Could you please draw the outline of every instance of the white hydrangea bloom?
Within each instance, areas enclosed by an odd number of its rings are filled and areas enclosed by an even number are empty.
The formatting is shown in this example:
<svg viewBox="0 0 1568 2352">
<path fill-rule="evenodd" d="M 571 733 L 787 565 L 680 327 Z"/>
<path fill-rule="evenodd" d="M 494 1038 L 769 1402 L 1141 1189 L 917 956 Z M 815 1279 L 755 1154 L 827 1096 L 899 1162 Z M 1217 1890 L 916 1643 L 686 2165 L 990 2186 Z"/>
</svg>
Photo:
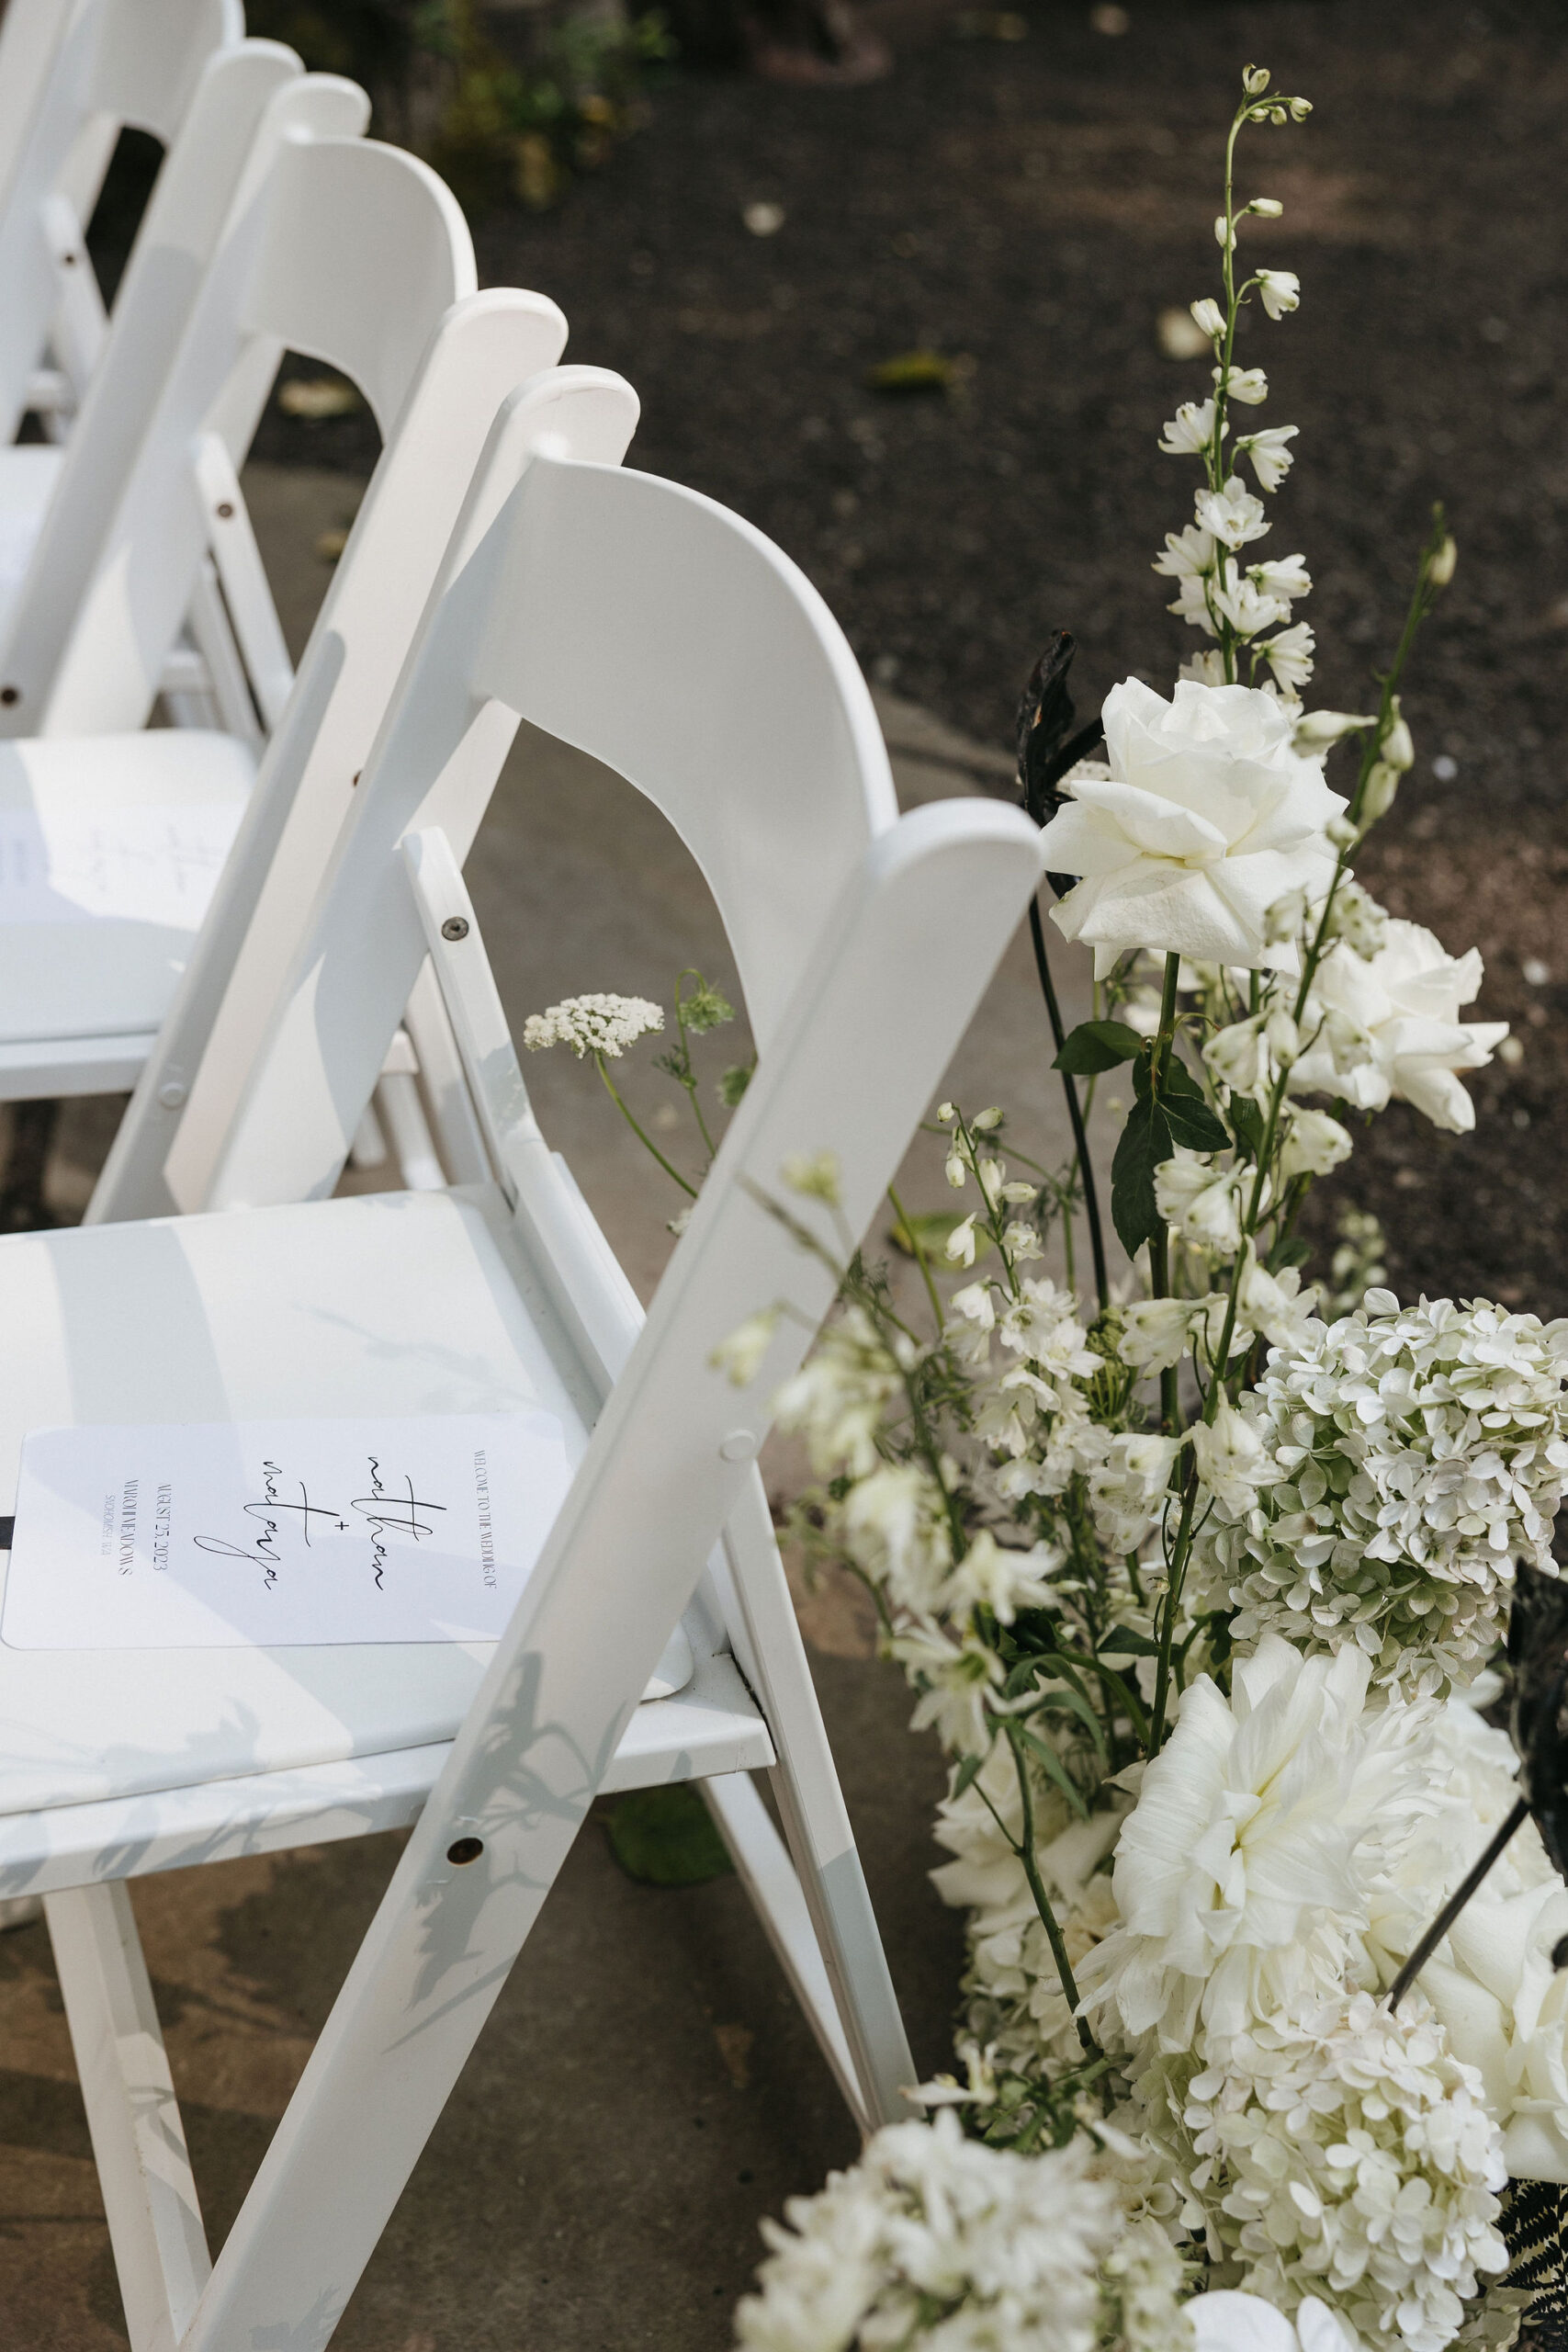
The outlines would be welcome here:
<svg viewBox="0 0 1568 2352">
<path fill-rule="evenodd" d="M 1238 2268 L 1241 2288 L 1290 2314 L 1309 2296 L 1326 2301 L 1362 2342 L 1402 2346 L 1409 2352 L 1445 2352 L 1464 2320 L 1463 2302 L 1506 2268 L 1507 2253 L 1496 2225 L 1506 2173 L 1501 2142 L 1475 2071 L 1454 2058 L 1439 2022 L 1416 2000 L 1394 2014 L 1363 1991 L 1297 2007 L 1292 2013 L 1256 2018 L 1181 2086 L 1174 2069 L 1170 2095 L 1194 2154 L 1188 2182 L 1202 2207 L 1213 2256 Z"/>
<path fill-rule="evenodd" d="M 1267 909 L 1297 885 L 1324 894 L 1334 866 L 1323 828 L 1347 805 L 1324 781 L 1321 760 L 1302 758 L 1292 748 L 1290 717 L 1274 695 L 1244 687 L 1179 683 L 1169 703 L 1135 678 L 1114 686 L 1102 707 L 1111 774 L 1103 779 L 1074 772 L 1064 782 L 1069 797 L 1043 830 L 1043 846 L 1052 869 L 1085 877 L 1051 911 L 1059 930 L 1093 946 L 1100 978 L 1126 949 L 1175 950 L 1191 958 L 1250 967 L 1298 967 L 1294 943 L 1267 941 Z"/>
<path fill-rule="evenodd" d="M 889 2352 L 918 2341 L 946 2352 L 1093 2352 L 1100 2317 L 1099 2266 L 1118 2237 L 1122 2211 L 1113 2182 L 1095 2175 L 1093 2144 L 1082 2135 L 1059 2151 L 1028 2158 L 967 2140 L 949 2108 L 928 2122 L 886 2126 L 870 2141 L 858 2165 L 832 2176 L 818 2195 L 789 2200 L 785 2227 L 765 2221 L 762 2233 L 772 2251 L 759 2271 L 760 2293 L 742 2301 L 736 2314 L 739 2352 Z"/>
<path fill-rule="evenodd" d="M 1247 1408 L 1267 1460 L 1268 1478 L 1256 1500 L 1235 1510 L 1222 1498 L 1194 1548 L 1193 1567 L 1201 1605 L 1235 1607 L 1235 1638 L 1245 1646 L 1273 1631 L 1309 1649 L 1359 1648 L 1382 1681 L 1427 1690 L 1470 1681 L 1500 1640 L 1517 1557 L 1551 1574 L 1551 1523 L 1568 1479 L 1568 1321 L 1550 1324 L 1479 1301 L 1461 1306 L 1445 1299 L 1402 1310 L 1390 1292 L 1371 1290 L 1357 1313 L 1307 1327 L 1298 1343 L 1273 1351 Z"/>
<path fill-rule="evenodd" d="M 650 1001 L 608 993 L 590 993 L 567 1000 L 526 1019 L 524 1033 L 525 1047 L 535 1051 L 566 1044 L 580 1059 L 592 1054 L 618 1059 L 626 1047 L 646 1035 L 663 1029 L 662 1010 Z"/>
<path fill-rule="evenodd" d="M 1478 951 L 1452 959 L 1431 933 L 1409 922 L 1387 920 L 1382 946 L 1370 956 L 1345 939 L 1328 950 L 1317 969 L 1303 1026 L 1310 1043 L 1291 1074 L 1293 1090 L 1342 1095 L 1359 1109 L 1379 1111 L 1393 1098 L 1408 1101 L 1438 1127 L 1461 1134 L 1474 1128 L 1474 1107 L 1457 1073 L 1484 1066 L 1507 1031 L 1507 1023 L 1460 1022 L 1459 1012 L 1479 993 L 1484 969 Z M 1335 1053 L 1332 1035 L 1313 1038 L 1325 1016 L 1334 1016 L 1366 1038 L 1370 1050 L 1351 1063 Z"/>
<path fill-rule="evenodd" d="M 1126 2032 L 1170 2053 L 1190 2051 L 1201 2025 L 1211 2034 L 1234 2034 L 1293 1996 L 1334 1988 L 1369 1917 L 1369 1885 L 1416 1799 L 1412 1748 L 1419 1713 L 1399 1702 L 1367 1711 L 1368 1662 L 1353 1651 L 1305 1659 L 1277 1635 L 1267 1636 L 1255 1657 L 1236 1661 L 1229 1701 L 1207 1675 L 1188 1687 L 1168 1744 L 1149 1764 L 1118 1845 L 1111 1884 L 1122 1924 L 1094 1951 L 1079 1981 L 1091 2014 L 1116 2017 Z"/>
</svg>

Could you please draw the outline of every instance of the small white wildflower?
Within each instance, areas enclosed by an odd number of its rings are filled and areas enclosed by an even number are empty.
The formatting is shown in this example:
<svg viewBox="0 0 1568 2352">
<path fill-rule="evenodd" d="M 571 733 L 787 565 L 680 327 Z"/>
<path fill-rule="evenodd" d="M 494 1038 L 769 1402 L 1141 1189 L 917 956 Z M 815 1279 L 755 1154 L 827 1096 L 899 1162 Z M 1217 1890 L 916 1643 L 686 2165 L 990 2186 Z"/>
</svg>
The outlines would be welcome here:
<svg viewBox="0 0 1568 2352">
<path fill-rule="evenodd" d="M 1293 464 L 1293 455 L 1287 444 L 1297 435 L 1299 429 L 1291 425 L 1258 430 L 1237 440 L 1236 453 L 1249 458 L 1262 490 L 1271 493 L 1279 489 Z"/>
<path fill-rule="evenodd" d="M 950 1262 L 965 1267 L 974 1264 L 976 1250 L 976 1214 L 972 1213 L 951 1231 L 944 1246 L 944 1255 Z"/>
<path fill-rule="evenodd" d="M 1259 368 L 1245 369 L 1233 365 L 1224 377 L 1224 388 L 1228 397 L 1246 405 L 1261 405 L 1268 400 L 1268 386 L 1265 372 Z M 1221 383 L 1221 372 L 1217 368 L 1214 372 L 1216 386 Z"/>
<path fill-rule="evenodd" d="M 1153 567 L 1159 574 L 1179 579 L 1202 578 L 1213 570 L 1218 551 L 1213 535 L 1195 525 L 1189 525 L 1179 534 L 1167 534 L 1164 552 L 1155 560 Z"/>
<path fill-rule="evenodd" d="M 1190 1432 L 1195 1466 L 1202 1489 L 1226 1512 L 1241 1519 L 1253 1508 L 1260 1484 L 1272 1474 L 1261 1438 L 1251 1420 L 1222 1396 L 1212 1422 L 1197 1422 Z"/>
<path fill-rule="evenodd" d="M 1098 1533 L 1111 1552 L 1122 1555 L 1138 1548 L 1158 1521 L 1168 1496 L 1171 1469 L 1179 1448 L 1179 1440 L 1147 1432 L 1118 1432 L 1111 1440 L 1104 1461 L 1088 1475 L 1088 1493 Z"/>
<path fill-rule="evenodd" d="M 1249 576 L 1262 588 L 1281 601 L 1300 600 L 1311 593 L 1313 583 L 1301 554 L 1294 553 L 1287 557 L 1275 558 L 1249 566 Z M 1298 729 L 1292 735 L 1293 749 L 1303 749 Z"/>
<path fill-rule="evenodd" d="M 1287 1124 L 1279 1163 L 1281 1180 L 1288 1182 L 1302 1175 L 1323 1176 L 1349 1157 L 1353 1148 L 1352 1139 L 1346 1128 L 1327 1113 L 1314 1108 L 1288 1109 Z"/>
<path fill-rule="evenodd" d="M 794 1154 L 786 1158 L 781 1169 L 781 1179 L 787 1189 L 802 1196 L 819 1199 L 829 1206 L 837 1207 L 840 1204 L 840 1165 L 836 1153 L 825 1148 L 813 1154 Z"/>
<path fill-rule="evenodd" d="M 1281 690 L 1294 695 L 1310 679 L 1314 668 L 1315 636 L 1307 623 L 1297 623 L 1267 643 L 1264 650 L 1269 666 Z"/>
<path fill-rule="evenodd" d="M 1256 495 L 1247 491 L 1238 476 L 1230 477 L 1221 491 L 1202 490 L 1195 495 L 1195 509 L 1199 525 L 1233 550 L 1266 534 L 1270 526 L 1264 507 Z"/>
<path fill-rule="evenodd" d="M 1257 217 L 1272 219 L 1281 217 L 1284 209 L 1280 200 L 1261 197 L 1250 200 L 1246 208 L 1247 213 Z"/>
<path fill-rule="evenodd" d="M 1221 1256 L 1232 1254 L 1240 1243 L 1240 1191 L 1248 1172 L 1241 1167 L 1216 1169 L 1211 1158 L 1179 1146 L 1174 1158 L 1155 1169 L 1155 1196 L 1161 1217 L 1192 1247 Z"/>
<path fill-rule="evenodd" d="M 781 1320 L 781 1309 L 775 1306 L 751 1314 L 712 1351 L 708 1360 L 712 1368 L 723 1371 L 736 1387 L 746 1387 L 755 1377 Z"/>
<path fill-rule="evenodd" d="M 1191 317 L 1203 334 L 1213 339 L 1220 336 L 1224 333 L 1225 323 L 1224 315 L 1217 302 L 1212 298 L 1202 298 L 1192 302 L 1190 307 Z"/>
<path fill-rule="evenodd" d="M 1294 272 L 1260 268 L 1256 273 L 1260 299 L 1269 319 L 1277 321 L 1298 308 L 1300 300 L 1300 278 Z"/>
<path fill-rule="evenodd" d="M 1134 1369 L 1156 1373 L 1176 1365 L 1190 1350 L 1194 1320 L 1205 1303 L 1188 1299 L 1156 1298 L 1131 1303 L 1123 1311 L 1122 1328 L 1118 1343 L 1122 1361 Z"/>
<path fill-rule="evenodd" d="M 1212 444 L 1214 430 L 1215 402 L 1211 399 L 1201 403 L 1186 402 L 1179 405 L 1175 418 L 1164 425 L 1158 447 L 1162 452 L 1175 456 L 1200 455 Z"/>
<path fill-rule="evenodd" d="M 572 997 L 526 1019 L 523 1035 L 525 1049 L 543 1050 L 564 1043 L 581 1059 L 591 1054 L 615 1059 L 641 1036 L 662 1030 L 664 1018 L 661 1009 L 650 1001 L 604 992 Z"/>
<path fill-rule="evenodd" d="M 1384 919 L 1382 944 L 1370 958 L 1342 941 L 1329 949 L 1317 968 L 1306 1025 L 1313 1045 L 1292 1069 L 1291 1084 L 1296 1091 L 1341 1093 L 1359 1110 L 1380 1110 L 1392 1099 L 1407 1100 L 1435 1125 L 1450 1132 L 1464 1133 L 1474 1127 L 1474 1107 L 1459 1074 L 1483 1066 L 1507 1032 L 1507 1023 L 1461 1023 L 1458 1013 L 1479 991 L 1484 971 L 1479 952 L 1451 959 L 1432 933 L 1409 922 Z M 1361 1042 L 1353 1059 L 1342 1041 L 1352 1035 Z"/>
<path fill-rule="evenodd" d="M 1313 754 L 1321 752 L 1349 733 L 1368 729 L 1376 723 L 1375 717 L 1325 709 L 1303 714 L 1296 724 L 1292 739 L 1297 750 Z"/>
</svg>

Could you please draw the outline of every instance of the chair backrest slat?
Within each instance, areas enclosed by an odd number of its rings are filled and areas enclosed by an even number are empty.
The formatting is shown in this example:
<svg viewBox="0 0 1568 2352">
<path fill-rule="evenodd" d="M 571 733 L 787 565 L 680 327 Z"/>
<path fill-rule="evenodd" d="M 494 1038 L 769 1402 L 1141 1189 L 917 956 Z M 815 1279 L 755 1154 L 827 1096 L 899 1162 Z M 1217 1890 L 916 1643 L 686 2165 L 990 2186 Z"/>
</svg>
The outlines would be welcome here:
<svg viewBox="0 0 1568 2352">
<path fill-rule="evenodd" d="M 83 227 L 120 128 L 132 126 L 172 144 L 209 58 L 244 38 L 241 0 L 9 0 L 0 29 L 0 441 L 15 437 L 31 376 L 43 352 L 60 291 L 44 209 L 51 198 L 67 197 Z"/>
<path fill-rule="evenodd" d="M 236 467 L 243 463 L 287 336 L 297 333 L 312 354 L 358 380 L 387 425 L 396 414 L 440 316 L 476 286 L 471 242 L 454 199 L 425 166 L 402 152 L 360 142 L 368 103 L 355 84 L 310 75 L 276 94 L 262 121 L 221 236 L 197 288 L 123 492 L 96 520 L 79 511 L 87 468 L 78 452 L 89 418 L 75 435 L 13 627 L 0 652 L 0 677 L 19 690 L 7 731 L 51 735 L 108 731 L 143 725 L 192 592 L 210 526 L 193 462 L 198 435 L 216 431 Z M 411 273 L 390 292 L 387 272 L 400 254 L 411 257 Z M 311 232 L 311 194 L 334 208 Z M 290 255 L 301 292 L 289 300 Z M 370 267 L 378 236 L 385 247 L 378 268 Z M 67 482 L 76 490 L 76 509 L 67 516 Z"/>
</svg>

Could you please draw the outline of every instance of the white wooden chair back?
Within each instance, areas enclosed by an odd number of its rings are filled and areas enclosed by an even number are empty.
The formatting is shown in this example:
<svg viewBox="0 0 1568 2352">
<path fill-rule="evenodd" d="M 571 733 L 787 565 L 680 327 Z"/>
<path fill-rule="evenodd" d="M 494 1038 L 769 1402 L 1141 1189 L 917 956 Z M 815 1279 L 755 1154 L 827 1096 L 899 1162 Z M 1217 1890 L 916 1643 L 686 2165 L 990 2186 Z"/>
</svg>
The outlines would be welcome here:
<svg viewBox="0 0 1568 2352">
<path fill-rule="evenodd" d="M 868 695 L 829 614 L 799 573 L 750 526 L 679 486 L 615 468 L 636 408 L 616 379 L 563 369 L 547 400 L 530 386 L 502 421 L 447 571 L 299 939 L 270 1034 L 210 1191 L 216 1204 L 298 1197 L 309 1156 L 343 1148 L 423 956 L 433 954 L 461 1039 L 489 973 L 457 872 L 518 718 L 528 717 L 621 763 L 705 860 L 760 1031 L 760 1062 L 640 1333 L 624 1359 L 557 1522 L 181 2344 L 186 2352 L 273 2341 L 307 2352 L 324 2346 L 592 1802 L 655 1664 L 716 1544 L 761 1498 L 754 1464 L 778 1384 L 795 1369 L 834 1288 L 829 1261 L 863 1231 L 1041 873 L 1037 831 L 1015 809 L 976 801 L 932 806 L 898 821 Z M 529 1266 L 558 1299 L 541 1163 L 514 1057 L 495 1044 L 468 1057 Z M 831 1153 L 840 1204 L 788 1203 L 822 1242 L 822 1258 L 803 1253 L 768 1205 L 788 1156 Z M 787 1300 L 754 1384 L 739 1394 L 714 1365 L 714 1351 L 743 1315 Z M 787 921 L 769 908 L 747 829 L 778 866 Z M 593 1279 L 565 1268 L 568 1304 Z M 881 2111 L 897 2098 L 883 2064 Z"/>
<path fill-rule="evenodd" d="M 74 398 L 81 398 L 101 339 L 103 312 L 82 240 L 87 218 L 121 128 L 146 130 L 168 146 L 173 142 L 209 57 L 244 38 L 240 0 L 10 0 L 0 26 L 0 442 L 13 439 L 51 331 Z"/>
<path fill-rule="evenodd" d="M 283 350 L 290 345 L 348 374 L 366 394 L 385 438 L 407 394 L 421 356 L 441 315 L 477 284 L 471 243 L 457 200 L 428 168 L 403 152 L 360 141 L 368 103 L 354 84 L 312 75 L 277 92 L 265 113 L 227 220 L 156 397 L 129 479 L 95 514 L 88 510 L 96 475 L 85 413 L 0 659 L 0 730 L 41 736 L 135 729 L 146 721 L 211 537 L 223 572 L 223 529 L 231 525 L 252 544 L 236 479 Z M 268 723 L 281 715 L 293 677 L 273 622 L 275 640 L 250 667 Z"/>
<path fill-rule="evenodd" d="M 280 988 L 292 935 L 285 910 L 309 906 L 347 813 L 497 414 L 508 395 L 558 357 L 568 333 L 563 314 L 547 297 L 512 288 L 468 295 L 440 323 L 365 496 L 303 656 L 288 713 L 269 743 L 238 839 L 171 1009 L 116 1139 L 88 1214 L 92 1222 L 164 1215 L 180 1207 L 164 1170 L 198 1069 L 209 1091 L 209 1118 L 222 1117 L 214 1099 L 228 1071 L 246 1069 L 256 1016 Z M 246 957 L 243 989 L 230 987 L 243 951 Z"/>
<path fill-rule="evenodd" d="M 276 933 L 289 916 L 275 903 L 270 936 L 246 943 L 232 984 L 253 1005 L 247 1045 L 230 1028 L 201 1074 L 168 1167 L 172 1192 L 183 1207 L 319 1197 L 332 1192 L 381 1060 L 424 958 L 424 940 L 394 852 L 405 835 L 437 821 L 462 864 L 519 718 L 525 718 L 615 765 L 660 805 L 701 865 L 728 929 L 758 1045 L 765 1047 L 799 982 L 829 904 L 872 838 L 896 821 L 897 804 L 874 710 L 852 657 L 817 592 L 762 535 L 693 492 L 616 467 L 550 456 L 536 393 L 502 420 L 440 594 L 366 776 L 333 862 L 292 944 L 292 973 L 259 1023 L 246 968 L 253 958 L 276 971 Z M 626 434 L 636 412 L 614 379 L 595 396 L 584 370 L 565 370 L 558 394 L 580 422 L 592 399 L 621 406 Z M 367 827 L 388 854 L 370 854 Z"/>
</svg>

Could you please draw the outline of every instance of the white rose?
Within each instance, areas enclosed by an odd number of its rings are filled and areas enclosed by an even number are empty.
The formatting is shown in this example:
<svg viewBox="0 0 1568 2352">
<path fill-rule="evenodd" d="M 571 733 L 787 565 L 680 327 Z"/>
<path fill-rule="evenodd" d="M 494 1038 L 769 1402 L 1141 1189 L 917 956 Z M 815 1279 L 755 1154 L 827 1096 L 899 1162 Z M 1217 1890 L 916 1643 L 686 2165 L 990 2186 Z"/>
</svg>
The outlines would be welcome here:
<svg viewBox="0 0 1568 2352">
<path fill-rule="evenodd" d="M 1104 976 L 1120 954 L 1136 946 L 1247 967 L 1299 968 L 1294 943 L 1267 940 L 1267 910 L 1287 892 L 1302 887 L 1321 897 L 1335 865 L 1323 828 L 1347 806 L 1324 782 L 1321 761 L 1292 750 L 1291 717 L 1276 696 L 1258 689 L 1181 681 L 1169 703 L 1136 679 L 1114 686 L 1103 707 L 1110 775 L 1069 775 L 1069 798 L 1043 830 L 1043 844 L 1051 869 L 1084 877 L 1052 911 L 1058 929 L 1095 947 L 1097 975 Z"/>
<path fill-rule="evenodd" d="M 1437 1126 L 1458 1134 L 1474 1126 L 1474 1106 L 1456 1073 L 1483 1067 L 1507 1032 L 1507 1023 L 1461 1023 L 1457 1013 L 1479 993 L 1483 968 L 1478 950 L 1452 959 L 1431 933 L 1410 922 L 1389 921 L 1383 946 L 1369 960 L 1340 942 L 1327 952 L 1315 977 L 1305 1032 L 1322 1031 L 1291 1072 L 1293 1090 L 1338 1093 L 1362 1110 L 1381 1110 L 1392 1098 L 1408 1101 Z M 1330 1048 L 1332 1032 L 1353 1027 L 1366 1035 L 1371 1054 L 1348 1069 Z"/>
</svg>

